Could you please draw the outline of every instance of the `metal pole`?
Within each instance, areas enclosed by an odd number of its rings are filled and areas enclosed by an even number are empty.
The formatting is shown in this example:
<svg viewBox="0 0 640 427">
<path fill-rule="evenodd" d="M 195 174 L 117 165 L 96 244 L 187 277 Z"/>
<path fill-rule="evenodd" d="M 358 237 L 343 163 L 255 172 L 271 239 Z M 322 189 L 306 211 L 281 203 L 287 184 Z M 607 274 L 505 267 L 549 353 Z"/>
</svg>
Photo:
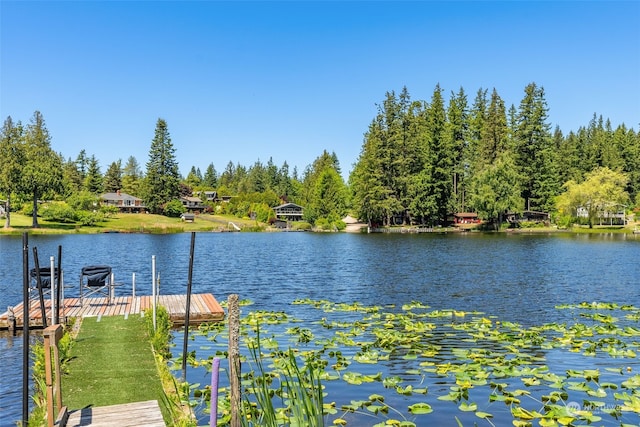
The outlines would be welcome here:
<svg viewBox="0 0 640 427">
<path fill-rule="evenodd" d="M 152 315 L 154 332 L 156 329 L 156 256 L 152 254 Z"/>
<path fill-rule="evenodd" d="M 135 293 L 136 288 L 135 283 L 135 277 L 136 277 L 135 273 L 136 272 L 132 273 L 132 300 L 135 299 L 136 295 L 136 291 Z"/>
<path fill-rule="evenodd" d="M 22 426 L 28 426 L 29 400 L 29 313 L 29 271 L 28 248 L 28 233 L 24 232 L 22 240 L 23 244 L 23 297 L 24 301 L 23 306 L 23 360 L 22 371 L 23 375 L 22 388 Z"/>
<path fill-rule="evenodd" d="M 61 259 L 62 257 L 62 247 L 60 244 L 58 247 L 58 262 L 56 295 L 56 299 L 55 324 L 60 324 L 60 314 L 61 298 L 64 304 L 64 295 L 62 291 L 63 284 Z"/>
<path fill-rule="evenodd" d="M 192 278 L 194 256 L 195 236 L 195 232 L 191 232 L 191 239 L 189 265 L 187 287 L 185 318 L 184 334 L 183 349 L 182 372 L 182 376 L 184 381 L 186 381 L 186 363 L 188 347 L 188 339 L 190 316 L 190 302 L 191 298 Z"/>
<path fill-rule="evenodd" d="M 51 313 L 51 325 L 57 324 L 56 315 L 57 306 L 56 303 L 56 292 L 54 292 L 56 283 L 56 276 L 54 268 L 55 263 L 54 262 L 54 258 L 52 255 L 50 258 L 50 283 L 51 289 L 50 287 Z"/>
<path fill-rule="evenodd" d="M 212 368 L 211 372 L 212 376 L 211 383 L 210 416 L 210 427 L 217 427 L 217 413 L 218 391 L 219 374 L 220 358 L 214 357 L 212 364 Z"/>
</svg>

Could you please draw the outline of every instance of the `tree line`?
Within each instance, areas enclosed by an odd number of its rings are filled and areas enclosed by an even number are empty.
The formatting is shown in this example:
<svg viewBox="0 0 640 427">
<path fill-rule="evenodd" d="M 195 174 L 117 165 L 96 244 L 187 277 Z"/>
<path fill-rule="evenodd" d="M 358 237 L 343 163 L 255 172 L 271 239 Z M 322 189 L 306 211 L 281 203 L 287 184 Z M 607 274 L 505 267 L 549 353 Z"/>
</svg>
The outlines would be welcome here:
<svg viewBox="0 0 640 427">
<path fill-rule="evenodd" d="M 418 223 L 432 225 L 445 224 L 452 212 L 477 212 L 482 219 L 499 222 L 504 213 L 530 211 L 557 212 L 557 198 L 567 190 L 567 183 L 580 183 L 600 167 L 621 174 L 622 191 L 609 202 L 637 202 L 640 189 L 640 135 L 622 124 L 614 130 L 610 122 L 595 115 L 588 125 L 566 135 L 557 127 L 552 131 L 548 119 L 548 108 L 543 87 L 531 83 L 525 87 L 523 97 L 518 107 L 512 105 L 508 108 L 496 90 L 479 89 L 470 105 L 464 89 L 450 95 L 448 105 L 444 102 L 442 89 L 437 84 L 429 101 L 412 101 L 406 87 L 398 95 L 389 91 L 365 134 L 362 150 L 349 180 L 354 210 L 361 219 L 385 225 Z"/>
<path fill-rule="evenodd" d="M 340 164 L 336 155 L 325 150 L 300 175 L 296 167 L 291 171 L 286 161 L 278 168 L 270 158 L 265 165 L 259 160 L 249 167 L 229 162 L 220 174 L 211 162 L 203 173 L 194 165 L 186 177 L 180 176 L 176 154 L 166 121 L 158 118 L 144 171 L 134 156 L 112 162 L 103 174 L 97 158 L 83 150 L 74 158 L 66 158 L 52 149 L 50 136 L 41 113 L 36 111 L 27 126 L 6 118 L 0 134 L 0 196 L 5 198 L 7 215 L 4 227 L 9 227 L 12 204 L 32 214 L 34 227 L 38 226 L 38 200 L 54 200 L 60 203 L 47 211 L 50 215 L 65 208 L 70 216 L 83 223 L 94 222 L 100 218 L 90 213 L 102 193 L 120 191 L 141 198 L 152 213 L 175 215 L 183 209 L 179 197 L 215 190 L 221 195 L 233 195 L 231 202 L 210 207 L 217 213 L 227 213 L 243 217 L 254 213 L 261 222 L 274 220 L 272 207 L 284 202 L 292 202 L 305 207 L 305 220 L 317 225 L 335 227 L 348 212 L 371 224 L 445 224 L 454 212 L 477 212 L 482 219 L 498 222 L 506 212 L 541 211 L 570 216 L 578 204 L 598 206 L 611 202 L 637 203 L 640 190 L 640 135 L 623 124 L 614 129 L 609 121 L 595 115 L 587 125 L 565 135 L 558 127 L 551 131 L 544 89 L 533 82 L 526 86 L 520 105 L 507 108 L 496 90 L 479 89 L 470 104 L 463 88 L 451 93 L 447 103 L 438 84 L 429 101 L 412 100 L 406 87 L 399 93 L 387 92 L 364 136 L 361 152 L 346 184 L 342 178 Z M 585 196 L 569 197 L 585 187 L 592 188 L 596 176 L 616 183 L 617 192 L 601 192 L 598 204 Z"/>
</svg>

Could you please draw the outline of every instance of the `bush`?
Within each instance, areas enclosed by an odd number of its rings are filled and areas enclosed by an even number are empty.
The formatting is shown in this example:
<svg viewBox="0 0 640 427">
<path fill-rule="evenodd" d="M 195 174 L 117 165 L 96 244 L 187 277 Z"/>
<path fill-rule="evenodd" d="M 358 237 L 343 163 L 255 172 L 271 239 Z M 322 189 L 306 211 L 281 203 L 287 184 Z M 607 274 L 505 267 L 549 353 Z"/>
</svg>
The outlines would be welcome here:
<svg viewBox="0 0 640 427">
<path fill-rule="evenodd" d="M 81 191 L 71 195 L 71 196 L 67 198 L 67 202 L 70 207 L 75 210 L 93 211 L 99 208 L 99 200 L 97 196 L 90 192 L 86 191 Z"/>
<path fill-rule="evenodd" d="M 72 223 L 76 222 L 76 211 L 64 202 L 52 202 L 44 205 L 39 211 L 41 217 L 46 220 L 54 222 L 68 223 Z"/>
<path fill-rule="evenodd" d="M 177 218 L 181 216 L 181 214 L 187 211 L 183 204 L 178 200 L 173 200 L 169 202 L 164 206 L 164 214 L 169 217 Z"/>
<path fill-rule="evenodd" d="M 310 223 L 305 221 L 295 221 L 291 223 L 291 228 L 294 230 L 304 231 L 308 231 L 312 229 L 312 227 Z"/>
<path fill-rule="evenodd" d="M 75 216 L 76 221 L 80 223 L 81 225 L 86 226 L 90 226 L 94 225 L 98 222 L 104 220 L 104 215 L 100 212 L 78 211 Z"/>
</svg>

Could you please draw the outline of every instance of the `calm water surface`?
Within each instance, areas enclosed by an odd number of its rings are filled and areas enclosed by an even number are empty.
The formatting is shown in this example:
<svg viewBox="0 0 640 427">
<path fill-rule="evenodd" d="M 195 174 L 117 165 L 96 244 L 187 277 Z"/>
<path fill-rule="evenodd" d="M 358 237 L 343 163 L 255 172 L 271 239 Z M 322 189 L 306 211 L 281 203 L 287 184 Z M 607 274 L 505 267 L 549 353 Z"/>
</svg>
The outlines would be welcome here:
<svg viewBox="0 0 640 427">
<path fill-rule="evenodd" d="M 284 311 L 305 318 L 305 308 L 291 305 L 292 301 L 303 298 L 369 305 L 402 304 L 417 300 L 435 309 L 476 310 L 527 326 L 565 320 L 566 313 L 555 309 L 556 304 L 603 301 L 640 306 L 640 235 L 581 235 L 466 234 L 381 235 L 290 233 L 198 233 L 196 239 L 193 279 L 193 292 L 212 292 L 220 302 L 233 292 L 253 301 L 252 310 Z M 92 264 L 110 264 L 118 281 L 127 284 L 118 289 L 118 294 L 129 294 L 132 273 L 136 273 L 136 293 L 151 294 L 151 257 L 155 254 L 161 279 L 161 294 L 185 294 L 189 259 L 190 234 L 161 235 L 119 234 L 96 235 L 29 236 L 29 260 L 33 266 L 32 247 L 37 247 L 41 265 L 47 265 L 61 244 L 65 285 L 74 286 L 65 291 L 67 296 L 77 296 L 80 268 Z M 0 337 L 0 426 L 11 426 L 21 415 L 20 366 L 23 339 Z M 2 236 L 0 240 L 0 312 L 22 300 L 22 237 Z"/>
</svg>

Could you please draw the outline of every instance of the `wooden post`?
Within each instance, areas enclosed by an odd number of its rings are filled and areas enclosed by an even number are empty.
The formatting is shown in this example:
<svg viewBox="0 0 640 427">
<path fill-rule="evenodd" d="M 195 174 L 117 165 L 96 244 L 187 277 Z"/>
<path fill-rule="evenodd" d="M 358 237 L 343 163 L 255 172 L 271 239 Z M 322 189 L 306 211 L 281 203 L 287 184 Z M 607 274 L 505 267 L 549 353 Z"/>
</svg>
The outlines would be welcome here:
<svg viewBox="0 0 640 427">
<path fill-rule="evenodd" d="M 47 406 L 47 417 L 48 427 L 54 427 L 55 419 L 55 410 L 60 411 L 62 407 L 61 394 L 60 369 L 60 359 L 58 346 L 58 342 L 62 335 L 62 327 L 59 325 L 51 325 L 44 330 L 45 373 Z M 52 366 L 55 362 L 55 390 L 54 390 Z M 51 353 L 51 348 L 53 345 L 54 357 L 52 362 Z M 56 399 L 56 406 L 54 411 L 54 396 Z"/>
<path fill-rule="evenodd" d="M 231 294 L 228 298 L 229 332 L 229 343 L 228 347 L 229 363 L 231 413 L 231 427 L 240 427 L 241 423 L 241 404 L 240 381 L 241 371 L 239 349 L 240 317 L 239 308 L 238 294 Z"/>
</svg>

